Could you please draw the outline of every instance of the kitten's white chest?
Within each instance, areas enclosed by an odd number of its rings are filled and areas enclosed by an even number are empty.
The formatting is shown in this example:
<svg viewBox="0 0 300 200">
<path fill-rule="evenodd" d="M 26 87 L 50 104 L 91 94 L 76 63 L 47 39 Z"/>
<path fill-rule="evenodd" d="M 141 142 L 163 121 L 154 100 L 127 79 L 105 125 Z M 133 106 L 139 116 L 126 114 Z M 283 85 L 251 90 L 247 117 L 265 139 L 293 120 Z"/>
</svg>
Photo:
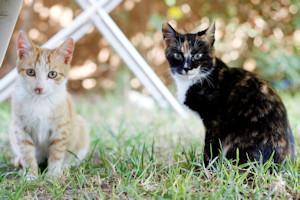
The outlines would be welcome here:
<svg viewBox="0 0 300 200">
<path fill-rule="evenodd" d="M 48 154 L 49 138 L 50 131 L 52 128 L 51 120 L 48 119 L 52 116 L 51 107 L 45 102 L 40 101 L 42 102 L 34 103 L 29 103 L 25 109 L 24 110 L 24 121 L 26 124 L 31 130 L 31 135 L 36 147 L 36 156 L 38 161 L 41 162 L 46 158 Z"/>
<path fill-rule="evenodd" d="M 22 114 L 24 114 L 29 121 L 42 120 L 51 116 L 51 107 L 48 102 L 44 101 L 38 101 L 34 102 L 27 102 L 25 106 L 24 104 L 24 108 L 22 108 Z"/>
<path fill-rule="evenodd" d="M 23 93 L 23 90 L 18 90 L 13 97 L 14 104 L 17 106 L 15 112 L 21 121 L 21 128 L 25 127 L 30 130 L 30 135 L 35 145 L 36 151 L 36 157 L 39 163 L 44 161 L 48 157 L 49 141 L 50 133 L 53 128 L 53 117 L 55 113 L 55 108 L 60 99 L 54 98 L 50 99 L 50 98 L 37 97 Z"/>
<path fill-rule="evenodd" d="M 34 105 L 30 105 L 25 112 L 27 116 L 24 118 L 28 119 L 28 124 L 33 130 L 35 136 L 38 141 L 36 142 L 43 143 L 48 137 L 48 133 L 51 127 L 51 123 L 50 120 L 49 120 L 52 114 L 51 112 L 51 108 L 47 103 L 41 102 Z"/>
</svg>

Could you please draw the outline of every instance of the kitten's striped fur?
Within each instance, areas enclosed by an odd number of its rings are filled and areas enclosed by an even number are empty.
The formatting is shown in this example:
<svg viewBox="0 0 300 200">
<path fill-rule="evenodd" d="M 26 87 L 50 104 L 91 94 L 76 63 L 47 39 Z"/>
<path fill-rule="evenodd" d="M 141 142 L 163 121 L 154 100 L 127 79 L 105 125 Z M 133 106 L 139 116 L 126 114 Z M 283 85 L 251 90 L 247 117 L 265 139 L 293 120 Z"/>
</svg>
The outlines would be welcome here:
<svg viewBox="0 0 300 200">
<path fill-rule="evenodd" d="M 74 43 L 72 39 L 68 39 L 60 46 L 54 50 L 40 48 L 34 45 L 23 32 L 20 32 L 17 42 L 18 50 L 17 68 L 19 73 L 16 83 L 16 87 L 12 99 L 12 117 L 10 131 L 10 142 L 15 158 L 15 164 L 19 165 L 29 170 L 28 177 L 36 177 L 38 174 L 38 165 L 44 162 L 48 163 L 47 176 L 62 176 L 63 168 L 69 164 L 81 161 L 87 154 L 89 146 L 89 136 L 83 119 L 75 112 L 71 97 L 66 90 L 66 84 L 74 47 Z M 31 76 L 33 73 L 27 70 L 34 70 L 35 75 Z"/>
</svg>

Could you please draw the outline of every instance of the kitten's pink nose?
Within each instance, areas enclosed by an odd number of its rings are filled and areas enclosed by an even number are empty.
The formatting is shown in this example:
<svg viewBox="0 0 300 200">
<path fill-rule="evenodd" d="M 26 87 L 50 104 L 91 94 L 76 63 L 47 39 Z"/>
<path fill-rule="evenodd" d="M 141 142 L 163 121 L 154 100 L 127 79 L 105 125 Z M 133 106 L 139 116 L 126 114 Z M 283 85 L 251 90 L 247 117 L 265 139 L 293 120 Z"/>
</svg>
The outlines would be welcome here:
<svg viewBox="0 0 300 200">
<path fill-rule="evenodd" d="M 44 89 L 40 87 L 36 87 L 34 90 L 35 93 L 38 94 L 42 94 L 43 90 Z"/>
</svg>

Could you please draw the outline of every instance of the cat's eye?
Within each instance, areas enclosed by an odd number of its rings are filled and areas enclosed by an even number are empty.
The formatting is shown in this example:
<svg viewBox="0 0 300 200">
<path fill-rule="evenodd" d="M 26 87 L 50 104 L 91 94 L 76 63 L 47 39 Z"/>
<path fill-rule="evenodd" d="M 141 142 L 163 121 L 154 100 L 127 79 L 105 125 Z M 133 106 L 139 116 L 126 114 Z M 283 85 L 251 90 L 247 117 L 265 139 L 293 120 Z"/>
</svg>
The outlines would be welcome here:
<svg viewBox="0 0 300 200">
<path fill-rule="evenodd" d="M 199 60 L 202 56 L 202 54 L 200 53 L 198 53 L 194 55 L 193 58 L 195 60 Z"/>
<path fill-rule="evenodd" d="M 35 76 L 35 70 L 33 69 L 26 69 L 26 73 L 27 75 L 32 77 Z"/>
<path fill-rule="evenodd" d="M 51 71 L 48 73 L 48 77 L 51 79 L 55 79 L 53 78 L 57 77 L 57 72 L 55 71 Z"/>
<path fill-rule="evenodd" d="M 176 60 L 182 60 L 182 55 L 179 53 L 174 53 L 173 55 Z"/>
</svg>

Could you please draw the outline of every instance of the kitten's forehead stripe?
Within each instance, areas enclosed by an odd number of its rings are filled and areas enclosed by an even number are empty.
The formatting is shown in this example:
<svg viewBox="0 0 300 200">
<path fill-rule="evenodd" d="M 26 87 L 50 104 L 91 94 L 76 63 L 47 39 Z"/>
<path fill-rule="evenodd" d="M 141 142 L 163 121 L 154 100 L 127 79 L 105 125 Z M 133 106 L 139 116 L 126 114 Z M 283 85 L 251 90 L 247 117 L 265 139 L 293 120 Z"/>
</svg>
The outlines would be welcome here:
<svg viewBox="0 0 300 200">
<path fill-rule="evenodd" d="M 49 71 L 50 69 L 51 65 L 50 67 L 51 59 L 51 53 L 48 53 L 47 58 L 47 62 L 49 65 Z"/>
<path fill-rule="evenodd" d="M 36 49 L 36 55 L 34 63 L 34 68 L 36 68 L 37 64 L 38 60 L 39 62 L 40 56 L 40 50 L 38 49 Z"/>
</svg>

